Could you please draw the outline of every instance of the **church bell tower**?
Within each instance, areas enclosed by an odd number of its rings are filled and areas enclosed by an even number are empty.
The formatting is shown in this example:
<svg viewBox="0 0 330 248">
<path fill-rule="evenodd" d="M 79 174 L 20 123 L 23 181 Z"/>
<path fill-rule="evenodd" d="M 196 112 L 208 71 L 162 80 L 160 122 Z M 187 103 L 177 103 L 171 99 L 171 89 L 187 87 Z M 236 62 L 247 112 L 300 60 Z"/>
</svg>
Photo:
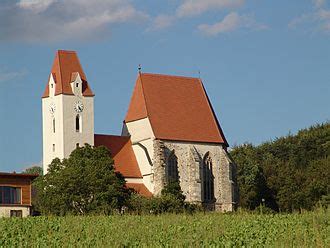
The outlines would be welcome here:
<svg viewBox="0 0 330 248">
<path fill-rule="evenodd" d="M 77 55 L 75 51 L 70 51 L 58 50 L 56 54 L 47 85 L 44 93 L 42 97 L 43 142 L 43 170 L 46 175 L 48 167 L 54 158 L 68 158 L 72 151 L 78 146 L 82 146 L 86 143 L 94 146 L 94 95 L 87 81 L 86 76 L 82 68 Z"/>
</svg>

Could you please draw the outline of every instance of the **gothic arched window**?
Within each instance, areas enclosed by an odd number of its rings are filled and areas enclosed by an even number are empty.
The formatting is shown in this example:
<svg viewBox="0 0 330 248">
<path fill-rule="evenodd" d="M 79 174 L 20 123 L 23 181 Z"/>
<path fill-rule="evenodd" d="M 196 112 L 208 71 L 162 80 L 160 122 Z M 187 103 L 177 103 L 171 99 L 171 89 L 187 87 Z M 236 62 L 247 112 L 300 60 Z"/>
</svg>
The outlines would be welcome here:
<svg viewBox="0 0 330 248">
<path fill-rule="evenodd" d="M 75 123 L 76 131 L 77 132 L 81 132 L 80 117 L 79 115 L 76 115 Z"/>
<path fill-rule="evenodd" d="M 212 160 L 209 153 L 207 153 L 204 158 L 203 161 L 203 201 L 206 202 L 210 202 L 214 201 L 214 177 L 212 171 Z"/>
<path fill-rule="evenodd" d="M 174 182 L 179 180 L 178 173 L 178 164 L 176 155 L 175 155 L 173 151 L 172 153 L 169 157 L 167 161 L 167 178 L 169 182 Z"/>
</svg>

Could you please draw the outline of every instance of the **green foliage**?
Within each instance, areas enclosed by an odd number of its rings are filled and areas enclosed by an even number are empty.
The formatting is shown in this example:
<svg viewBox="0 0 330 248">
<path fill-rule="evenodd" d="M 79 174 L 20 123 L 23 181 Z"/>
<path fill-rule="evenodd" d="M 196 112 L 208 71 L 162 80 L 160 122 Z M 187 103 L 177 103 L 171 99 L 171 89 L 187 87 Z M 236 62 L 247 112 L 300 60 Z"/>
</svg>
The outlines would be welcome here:
<svg viewBox="0 0 330 248">
<path fill-rule="evenodd" d="M 134 213 L 143 214 L 150 213 L 154 214 L 171 213 L 184 213 L 182 212 L 191 213 L 195 212 L 200 209 L 196 205 L 185 202 L 185 196 L 182 191 L 179 182 L 169 182 L 164 188 L 161 193 L 161 196 L 157 197 L 146 198 L 142 196 L 135 194 L 131 197 L 129 205 L 129 210 Z"/>
<path fill-rule="evenodd" d="M 172 181 L 174 182 L 169 182 L 164 188 L 161 192 L 161 195 L 164 196 L 171 196 L 173 197 L 183 204 L 185 200 L 186 197 L 185 197 L 178 181 Z"/>
<path fill-rule="evenodd" d="M 43 176 L 43 171 L 42 167 L 38 166 L 33 166 L 31 167 L 26 169 L 21 173 L 24 174 L 37 174 L 41 176 L 42 174 Z"/>
<path fill-rule="evenodd" d="M 87 144 L 83 147 L 78 148 L 72 152 L 68 159 L 61 161 L 57 158 L 53 160 L 49 167 L 48 173 L 44 176 L 38 177 L 34 184 L 37 189 L 36 208 L 44 214 L 60 215 L 73 214 L 103 213 L 108 214 L 124 205 L 129 196 L 130 191 L 125 186 L 125 181 L 122 175 L 114 171 L 113 161 L 109 155 L 109 151 L 104 147 L 100 147 L 94 148 Z"/>
<path fill-rule="evenodd" d="M 179 214 L 149 215 L 140 216 L 136 215 L 84 216 L 67 216 L 63 217 L 45 216 L 30 218 L 0 218 L 0 247 L 110 247 L 233 247 L 329 247 L 330 240 L 329 231 L 329 210 L 319 210 L 312 212 L 305 212 L 301 214 L 267 214 L 243 213 L 245 212 L 227 214 L 215 213 L 198 213 L 193 215 Z"/>
<path fill-rule="evenodd" d="M 238 165 L 237 178 L 240 191 L 240 205 L 245 208 L 254 209 L 261 204 L 261 200 L 265 198 L 265 205 L 275 210 L 286 211 L 291 211 L 303 209 L 312 209 L 321 199 L 330 194 L 330 122 L 325 124 L 313 126 L 311 128 L 299 131 L 297 135 L 290 135 L 256 146 L 249 144 L 236 147 L 231 151 L 231 155 Z"/>
</svg>

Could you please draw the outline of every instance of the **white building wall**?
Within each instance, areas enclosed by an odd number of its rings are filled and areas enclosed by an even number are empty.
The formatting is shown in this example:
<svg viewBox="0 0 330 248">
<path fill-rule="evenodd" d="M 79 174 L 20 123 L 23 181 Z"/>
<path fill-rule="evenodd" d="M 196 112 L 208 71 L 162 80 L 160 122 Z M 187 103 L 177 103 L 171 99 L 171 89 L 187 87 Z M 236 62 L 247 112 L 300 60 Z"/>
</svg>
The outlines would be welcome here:
<svg viewBox="0 0 330 248">
<path fill-rule="evenodd" d="M 151 164 L 154 154 L 153 146 L 153 142 L 155 138 L 150 122 L 148 118 L 145 118 L 140 120 L 135 121 L 124 124 L 126 127 L 124 126 L 122 135 L 130 135 L 133 148 L 141 173 L 143 176 L 143 182 L 150 192 L 153 192 L 154 187 L 153 182 L 153 172 Z M 149 154 L 149 159 L 147 158 Z"/>
<path fill-rule="evenodd" d="M 5 217 L 10 217 L 10 211 L 13 210 L 22 210 L 22 217 L 26 217 L 30 215 L 30 207 L 28 206 L 0 206 L 0 218 Z"/>
</svg>

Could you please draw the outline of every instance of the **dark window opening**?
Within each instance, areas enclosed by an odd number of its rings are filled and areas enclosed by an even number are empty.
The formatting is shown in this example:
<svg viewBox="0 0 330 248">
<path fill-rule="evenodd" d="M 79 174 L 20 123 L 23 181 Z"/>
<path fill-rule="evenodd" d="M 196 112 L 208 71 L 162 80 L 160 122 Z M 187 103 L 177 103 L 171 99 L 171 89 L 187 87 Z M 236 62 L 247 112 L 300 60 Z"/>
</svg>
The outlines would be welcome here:
<svg viewBox="0 0 330 248">
<path fill-rule="evenodd" d="M 178 171 L 178 163 L 176 155 L 173 152 L 168 159 L 168 164 L 167 162 L 168 167 L 167 174 L 168 182 L 177 182 L 179 180 Z"/>
<path fill-rule="evenodd" d="M 79 148 L 79 143 L 76 143 L 76 148 Z"/>
<path fill-rule="evenodd" d="M 53 152 L 55 152 L 55 144 L 53 144 L 52 147 Z"/>
<path fill-rule="evenodd" d="M 21 204 L 21 188 L 17 187 L 5 186 L 0 186 L 0 204 Z"/>
<path fill-rule="evenodd" d="M 76 132 L 80 132 L 80 117 L 81 116 L 77 115 L 75 121 Z"/>
<path fill-rule="evenodd" d="M 53 133 L 55 133 L 55 117 L 53 120 L 53 124 L 52 122 L 53 126 Z"/>
<path fill-rule="evenodd" d="M 10 217 L 22 217 L 22 210 L 10 210 Z"/>
<path fill-rule="evenodd" d="M 80 86 L 79 85 L 79 83 L 76 83 L 76 87 Z"/>
<path fill-rule="evenodd" d="M 214 201 L 214 177 L 212 171 L 212 160 L 209 154 L 210 153 L 207 153 L 203 161 L 203 201 L 206 202 L 210 202 Z"/>
</svg>

